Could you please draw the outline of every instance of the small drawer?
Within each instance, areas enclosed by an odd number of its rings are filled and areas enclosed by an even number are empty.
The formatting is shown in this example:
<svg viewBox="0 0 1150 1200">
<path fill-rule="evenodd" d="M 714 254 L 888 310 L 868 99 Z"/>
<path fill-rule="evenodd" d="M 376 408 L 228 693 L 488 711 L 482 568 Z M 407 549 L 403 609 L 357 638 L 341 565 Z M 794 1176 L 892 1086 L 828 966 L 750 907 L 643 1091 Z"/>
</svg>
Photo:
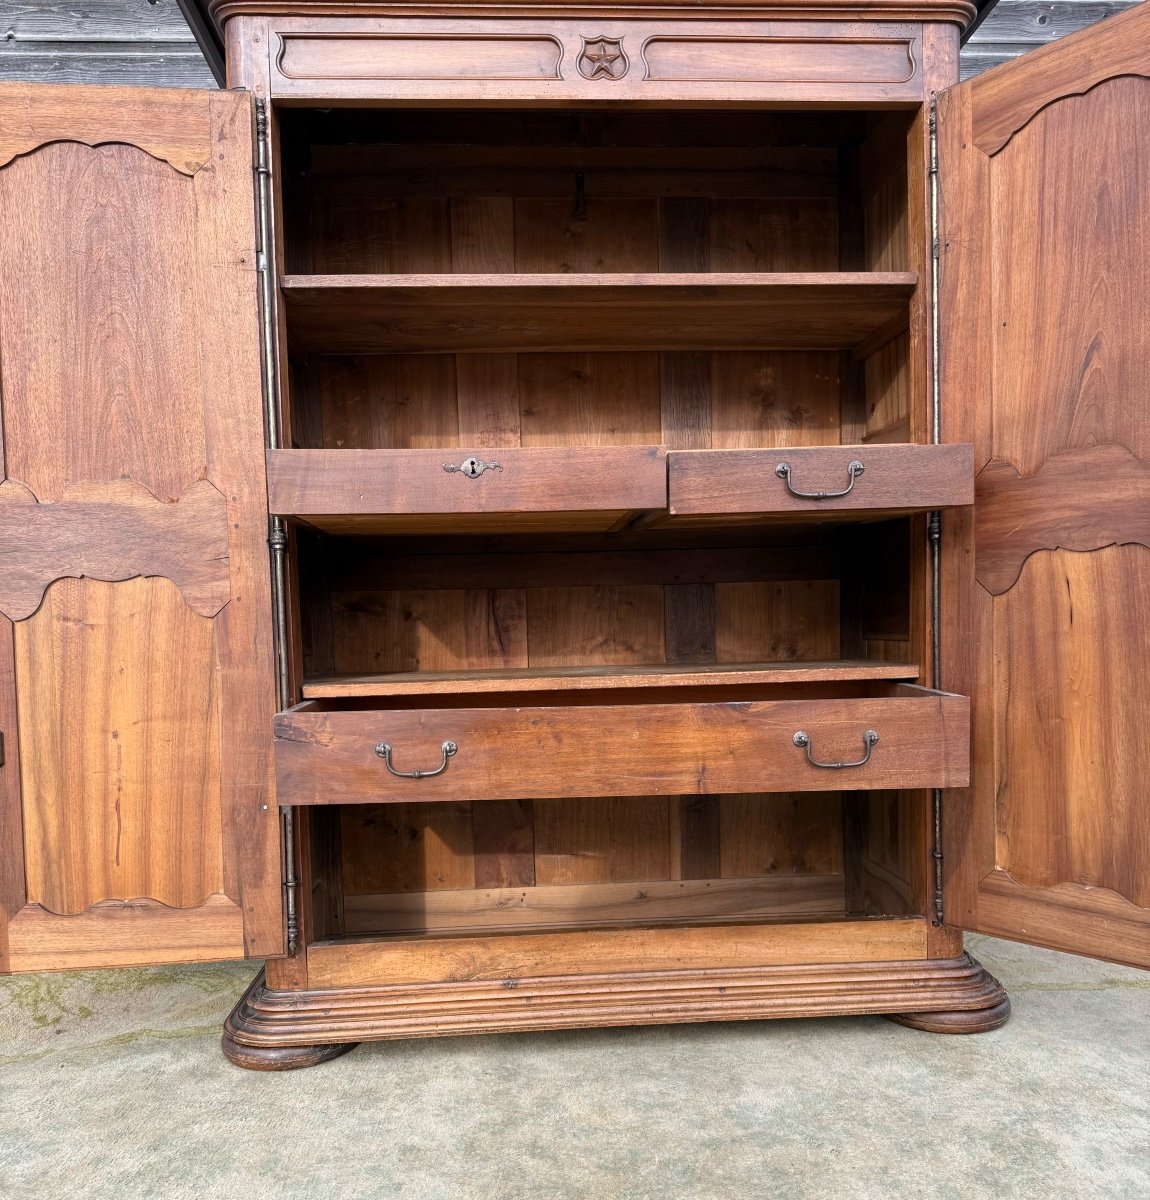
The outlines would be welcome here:
<svg viewBox="0 0 1150 1200">
<path fill-rule="evenodd" d="M 270 512 L 300 518 L 331 533 L 557 531 L 608 531 L 642 511 L 666 509 L 666 451 L 656 446 L 606 448 L 448 448 L 440 450 L 287 449 L 266 451 Z"/>
<path fill-rule="evenodd" d="M 742 450 L 673 451 L 668 454 L 669 504 L 673 518 L 727 514 L 787 514 L 831 512 L 836 514 L 889 515 L 973 504 L 973 447 L 968 444 L 927 445 L 889 444 Z"/>
<path fill-rule="evenodd" d="M 764 689 L 765 699 L 712 702 L 638 703 L 519 707 L 478 702 L 464 707 L 435 707 L 430 700 L 402 708 L 370 702 L 308 701 L 278 715 L 275 724 L 278 797 L 281 804 L 300 805 L 563 797 L 961 787 L 969 783 L 969 701 L 964 697 L 903 684 L 871 684 L 836 690 L 834 685 Z"/>
</svg>

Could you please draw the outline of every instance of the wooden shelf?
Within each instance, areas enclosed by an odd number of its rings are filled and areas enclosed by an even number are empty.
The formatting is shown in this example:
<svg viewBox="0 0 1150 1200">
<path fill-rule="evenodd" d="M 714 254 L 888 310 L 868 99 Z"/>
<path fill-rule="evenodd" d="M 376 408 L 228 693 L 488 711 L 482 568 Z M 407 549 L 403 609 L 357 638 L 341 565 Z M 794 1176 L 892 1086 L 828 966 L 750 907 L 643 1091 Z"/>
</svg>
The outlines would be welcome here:
<svg viewBox="0 0 1150 1200">
<path fill-rule="evenodd" d="M 325 677 L 305 681 L 302 690 L 304 699 L 572 691 L 763 684 L 918 679 L 919 667 L 914 664 L 842 660 L 830 662 L 743 663 L 710 665 L 592 666 L 588 667 L 508 668 Z"/>
<path fill-rule="evenodd" d="M 281 282 L 292 349 L 330 353 L 705 349 L 849 349 L 900 323 L 918 280 L 914 273 L 722 273 L 427 275 L 337 275 L 285 276 Z"/>
</svg>

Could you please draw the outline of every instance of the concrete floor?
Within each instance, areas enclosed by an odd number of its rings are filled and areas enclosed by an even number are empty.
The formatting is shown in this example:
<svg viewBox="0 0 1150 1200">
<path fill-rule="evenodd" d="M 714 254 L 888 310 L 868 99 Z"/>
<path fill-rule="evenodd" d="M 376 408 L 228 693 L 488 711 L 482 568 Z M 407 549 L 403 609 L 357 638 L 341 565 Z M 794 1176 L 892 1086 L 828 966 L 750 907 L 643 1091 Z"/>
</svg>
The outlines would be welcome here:
<svg viewBox="0 0 1150 1200">
<path fill-rule="evenodd" d="M 974 1037 L 943 1037 L 910 1031 L 875 1017 L 517 1035 L 372 1045 L 318 1068 L 287 1074 L 252 1074 L 230 1066 L 218 1052 L 219 1023 L 252 975 L 251 966 L 223 965 L 14 978 L 0 981 L 0 1197 L 183 1200 L 378 1198 L 410 1200 L 654 1200 L 1007 1198 L 1065 1200 L 1150 1197 L 1150 974 L 975 937 L 969 947 L 1011 990 L 1015 1015 L 1003 1031 Z"/>
</svg>

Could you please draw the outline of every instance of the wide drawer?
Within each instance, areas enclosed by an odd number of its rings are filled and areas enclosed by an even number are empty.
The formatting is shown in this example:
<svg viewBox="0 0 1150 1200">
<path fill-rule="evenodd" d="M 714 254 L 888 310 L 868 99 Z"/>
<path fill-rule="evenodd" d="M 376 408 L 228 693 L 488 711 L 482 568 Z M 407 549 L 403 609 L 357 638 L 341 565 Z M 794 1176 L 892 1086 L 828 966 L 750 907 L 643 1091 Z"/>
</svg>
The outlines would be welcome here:
<svg viewBox="0 0 1150 1200">
<path fill-rule="evenodd" d="M 887 515 L 973 504 L 973 447 L 968 444 L 927 445 L 886 444 L 740 450 L 671 451 L 668 455 L 669 511 L 676 519 L 723 514 L 794 515 L 831 512 L 841 515 Z"/>
<path fill-rule="evenodd" d="M 290 449 L 267 451 L 269 504 L 272 514 L 301 517 L 314 526 L 336 533 L 415 532 L 439 529 L 474 532 L 525 529 L 607 531 L 634 513 L 666 507 L 666 451 L 656 446 L 594 448 L 537 448 L 412 450 Z"/>
<path fill-rule="evenodd" d="M 335 701 L 308 701 L 278 715 L 275 722 L 278 799 L 281 804 L 297 805 L 561 797 L 958 787 L 969 783 L 969 701 L 964 697 L 901 684 L 874 684 L 837 696 L 832 687 L 812 687 L 796 697 L 705 702 L 591 704 L 518 707 L 481 703 L 461 707 L 345 705 Z"/>
</svg>

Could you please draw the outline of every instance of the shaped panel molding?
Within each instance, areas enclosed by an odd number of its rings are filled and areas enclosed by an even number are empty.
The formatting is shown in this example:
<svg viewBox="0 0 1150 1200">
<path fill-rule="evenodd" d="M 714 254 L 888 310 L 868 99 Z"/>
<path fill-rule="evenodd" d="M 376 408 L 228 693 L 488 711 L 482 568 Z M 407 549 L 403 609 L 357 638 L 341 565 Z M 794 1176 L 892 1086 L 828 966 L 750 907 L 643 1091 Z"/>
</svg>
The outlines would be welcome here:
<svg viewBox="0 0 1150 1200">
<path fill-rule="evenodd" d="M 1121 445 L 1110 444 L 1067 451 L 1049 458 L 1035 475 L 1023 477 L 1011 463 L 994 459 L 977 475 L 975 487 L 976 541 L 976 578 L 994 596 L 1008 591 L 1017 581 L 1027 558 L 1039 550 L 1095 551 L 1109 545 L 1137 543 L 1150 547 L 1150 466 Z"/>
<path fill-rule="evenodd" d="M 162 502 L 140 485 L 129 480 L 74 485 L 57 502 L 41 504 L 24 485 L 9 479 L 0 484 L 0 612 L 15 622 L 30 617 L 40 607 L 45 591 L 56 579 L 85 577 L 110 582 L 140 577 L 165 577 L 178 586 L 188 607 L 201 616 L 214 617 L 230 598 L 226 498 L 206 480 L 190 485 L 177 502 Z"/>
<path fill-rule="evenodd" d="M 134 145 L 186 175 L 194 175 L 211 157 L 210 91 L 198 89 L 143 89 L 136 87 L 103 87 L 79 93 L 74 86 L 36 84 L 35 103 L 29 103 L 27 84 L 0 85 L 0 167 L 51 142 L 74 141 L 93 147 L 114 142 Z"/>
</svg>

